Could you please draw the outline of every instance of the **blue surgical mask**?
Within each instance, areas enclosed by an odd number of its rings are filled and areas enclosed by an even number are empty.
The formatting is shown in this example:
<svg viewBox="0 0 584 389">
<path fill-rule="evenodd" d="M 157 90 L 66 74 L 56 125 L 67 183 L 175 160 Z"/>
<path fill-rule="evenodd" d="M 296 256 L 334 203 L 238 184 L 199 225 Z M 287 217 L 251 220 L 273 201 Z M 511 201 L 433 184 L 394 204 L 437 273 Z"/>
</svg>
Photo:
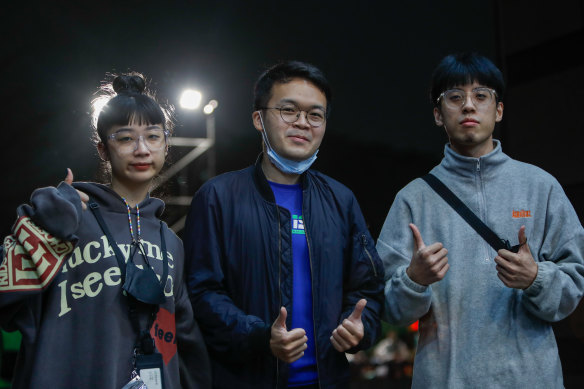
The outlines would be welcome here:
<svg viewBox="0 0 584 389">
<path fill-rule="evenodd" d="M 266 145 L 267 155 L 270 161 L 282 172 L 290 174 L 301 174 L 307 170 L 313 164 L 317 157 L 318 150 L 310 157 L 302 161 L 296 161 L 284 158 L 277 154 L 271 146 L 268 140 L 265 127 L 263 121 L 261 111 L 258 111 L 263 131 L 262 132 L 262 136 Z"/>
</svg>

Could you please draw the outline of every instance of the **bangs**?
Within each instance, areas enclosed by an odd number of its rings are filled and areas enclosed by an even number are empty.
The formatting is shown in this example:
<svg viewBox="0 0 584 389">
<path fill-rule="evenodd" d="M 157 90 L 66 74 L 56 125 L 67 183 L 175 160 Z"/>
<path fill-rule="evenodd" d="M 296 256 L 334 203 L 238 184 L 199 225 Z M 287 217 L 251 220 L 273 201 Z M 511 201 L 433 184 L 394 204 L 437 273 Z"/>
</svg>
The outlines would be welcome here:
<svg viewBox="0 0 584 389">
<path fill-rule="evenodd" d="M 484 86 L 494 89 L 497 93 L 497 101 L 501 101 L 504 94 L 505 85 L 503 77 L 500 71 L 490 60 L 485 57 L 470 53 L 465 53 L 458 55 L 452 55 L 445 57 L 434 71 L 432 78 L 431 98 L 434 106 L 437 106 L 437 100 L 439 95 L 443 92 L 454 87 L 467 85 L 476 82 Z"/>
<path fill-rule="evenodd" d="M 490 87 L 495 87 L 497 86 L 492 84 L 492 77 L 490 77 L 484 73 L 484 69 L 480 69 L 474 64 L 462 65 L 464 64 L 458 64 L 452 69 L 451 73 L 445 75 L 445 77 L 437 83 L 438 87 L 443 91 L 450 89 L 457 86 L 462 86 L 476 82 L 482 85 Z"/>
<path fill-rule="evenodd" d="M 110 100 L 102 109 L 98 117 L 97 124 L 97 132 L 102 141 L 105 139 L 106 133 L 112 126 L 124 126 L 129 124 L 146 125 L 162 124 L 166 130 L 167 124 L 166 116 L 159 105 L 150 98 L 144 95 L 126 96 L 118 95 Z"/>
</svg>

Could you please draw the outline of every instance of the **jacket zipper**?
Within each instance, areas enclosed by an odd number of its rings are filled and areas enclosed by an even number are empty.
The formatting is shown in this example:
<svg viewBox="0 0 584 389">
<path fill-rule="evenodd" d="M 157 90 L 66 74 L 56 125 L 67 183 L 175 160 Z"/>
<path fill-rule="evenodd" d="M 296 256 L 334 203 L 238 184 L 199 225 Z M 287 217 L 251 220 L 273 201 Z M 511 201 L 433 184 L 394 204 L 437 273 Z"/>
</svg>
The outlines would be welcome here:
<svg viewBox="0 0 584 389">
<path fill-rule="evenodd" d="M 476 166 L 476 173 L 478 177 L 478 185 L 479 201 L 479 215 L 480 219 L 486 222 L 487 217 L 486 210 L 486 202 L 484 201 L 484 197 L 483 184 L 481 174 L 480 158 L 478 158 Z M 487 242 L 483 240 L 483 245 L 485 248 L 486 257 L 488 259 L 490 246 Z"/>
<path fill-rule="evenodd" d="M 315 348 L 315 357 L 317 368 L 317 385 L 320 389 L 320 374 L 319 363 L 318 361 L 319 357 L 317 339 L 318 339 L 317 334 L 315 323 L 315 307 L 314 290 L 313 273 L 314 275 L 311 253 L 311 248 L 308 230 L 308 225 L 303 207 L 302 213 L 302 217 L 304 222 L 304 227 L 307 244 L 309 257 L 309 261 L 311 272 L 311 279 L 312 303 L 313 307 L 312 309 L 313 317 L 312 321 L 313 325 L 313 332 Z M 304 206 L 304 199 L 303 204 Z"/>
<path fill-rule="evenodd" d="M 282 305 L 281 277 L 282 255 L 281 245 L 282 243 L 281 228 L 280 213 L 280 209 L 276 204 L 276 210 L 278 223 L 278 262 L 279 260 L 278 267 L 278 285 L 279 299 L 278 314 L 279 316 Z M 276 387 L 278 387 L 279 379 L 280 378 L 279 373 L 280 361 L 276 356 Z"/>
<path fill-rule="evenodd" d="M 373 259 L 366 246 L 367 242 L 367 238 L 365 235 L 361 235 L 361 240 L 363 247 L 364 250 L 371 264 L 375 277 L 377 277 L 378 276 L 374 263 Z"/>
</svg>

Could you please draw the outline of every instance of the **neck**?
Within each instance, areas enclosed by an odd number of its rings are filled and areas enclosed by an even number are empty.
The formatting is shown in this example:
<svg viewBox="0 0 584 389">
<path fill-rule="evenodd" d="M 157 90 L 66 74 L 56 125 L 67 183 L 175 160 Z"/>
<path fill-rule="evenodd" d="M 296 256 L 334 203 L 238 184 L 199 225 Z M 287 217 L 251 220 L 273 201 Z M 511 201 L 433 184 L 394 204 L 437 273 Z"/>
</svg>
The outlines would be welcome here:
<svg viewBox="0 0 584 389">
<path fill-rule="evenodd" d="M 112 176 L 111 187 L 117 194 L 126 199 L 127 203 L 133 208 L 134 207 L 145 199 L 150 187 L 150 182 L 135 184 L 130 184 L 124 183 L 115 179 L 116 178 Z"/>
<path fill-rule="evenodd" d="M 457 145 L 453 143 L 450 144 L 453 150 L 457 153 L 463 156 L 475 158 L 479 158 L 493 151 L 494 149 L 494 144 L 492 138 L 491 138 L 481 144 L 471 146 L 461 145 Z"/>
<path fill-rule="evenodd" d="M 291 174 L 282 172 L 276 168 L 265 154 L 262 158 L 261 166 L 264 174 L 268 180 L 276 183 L 288 185 L 292 185 L 297 184 L 301 176 L 297 174 Z"/>
</svg>

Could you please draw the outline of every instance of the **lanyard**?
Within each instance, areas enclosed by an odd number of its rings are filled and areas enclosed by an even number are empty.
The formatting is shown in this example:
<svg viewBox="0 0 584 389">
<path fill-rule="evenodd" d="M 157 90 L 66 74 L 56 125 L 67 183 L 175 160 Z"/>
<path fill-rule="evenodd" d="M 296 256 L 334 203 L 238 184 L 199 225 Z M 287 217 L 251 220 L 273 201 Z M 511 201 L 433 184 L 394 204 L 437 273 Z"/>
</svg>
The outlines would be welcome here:
<svg viewBox="0 0 584 389">
<path fill-rule="evenodd" d="M 124 293 L 128 298 L 128 302 L 130 314 L 130 318 L 135 331 L 139 334 L 136 343 L 136 348 L 139 353 L 150 354 L 154 352 L 154 344 L 153 340 L 150 336 L 149 331 L 158 310 L 158 306 L 164 302 L 164 289 L 168 276 L 168 259 L 164 234 L 164 228 L 161 220 L 160 225 L 161 249 L 163 258 L 163 273 L 159 285 L 157 279 L 147 260 L 142 250 L 140 250 L 145 260 L 144 270 L 140 270 L 133 264 L 133 255 L 139 250 L 140 242 L 135 241 L 131 244 L 136 246 L 132 252 L 131 248 L 128 260 L 129 265 L 127 266 L 123 255 L 119 247 L 115 241 L 99 209 L 99 205 L 91 198 L 88 204 L 102 230 L 106 236 L 110 245 L 114 251 L 121 273 L 121 283 L 124 289 Z M 141 303 L 146 305 L 150 308 L 149 321 L 145 330 L 140 329 L 138 318 L 138 310 Z M 146 277 L 149 269 L 156 280 L 154 284 L 151 278 Z M 155 291 L 149 290 L 154 288 L 158 285 L 160 289 Z M 142 295 L 143 291 L 147 295 Z"/>
<path fill-rule="evenodd" d="M 99 210 L 99 206 L 93 199 L 89 199 L 88 205 L 95 216 L 102 230 L 105 234 L 111 247 L 114 251 L 121 273 L 121 280 L 122 286 L 125 282 L 126 274 L 126 264 L 125 259 L 121 251 L 109 230 L 106 223 Z M 163 274 L 160 281 L 160 284 L 163 289 L 166 284 L 168 273 L 168 260 L 162 220 L 160 222 L 161 251 L 163 256 Z M 132 261 L 132 256 L 128 259 Z"/>
</svg>

